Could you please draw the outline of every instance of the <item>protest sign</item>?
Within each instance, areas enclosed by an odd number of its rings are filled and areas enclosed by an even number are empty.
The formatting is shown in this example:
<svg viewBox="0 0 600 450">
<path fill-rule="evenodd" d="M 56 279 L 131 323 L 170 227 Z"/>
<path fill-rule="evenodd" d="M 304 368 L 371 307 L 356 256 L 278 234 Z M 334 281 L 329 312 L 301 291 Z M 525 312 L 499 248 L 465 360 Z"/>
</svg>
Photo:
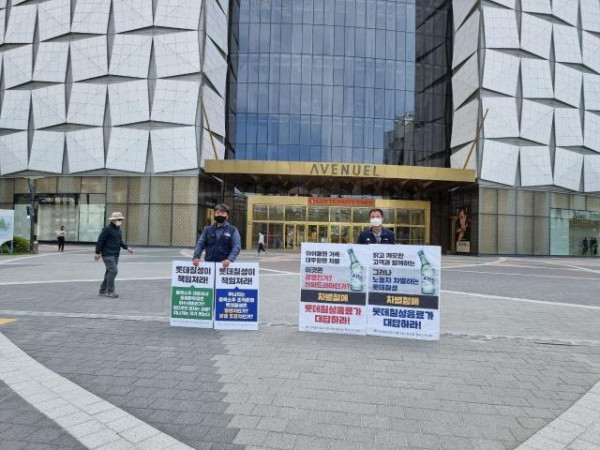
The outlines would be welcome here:
<svg viewBox="0 0 600 450">
<path fill-rule="evenodd" d="M 258 330 L 259 280 L 259 267 L 257 263 L 235 263 L 224 269 L 219 263 L 216 268 L 215 297 L 215 329 L 228 330 Z"/>
<path fill-rule="evenodd" d="M 173 261 L 172 269 L 171 312 L 170 325 L 175 326 L 205 328 L 213 328 L 213 308 L 215 269 L 215 264 L 203 262 L 195 268 L 190 261 Z"/>
<path fill-rule="evenodd" d="M 299 324 L 300 331 L 313 331 L 331 333 L 339 333 L 364 335 L 366 331 L 366 320 L 365 315 L 367 286 L 366 281 L 368 265 L 366 258 L 368 256 L 367 247 L 359 245 L 303 243 L 301 249 L 301 290 Z"/>
<path fill-rule="evenodd" d="M 440 319 L 439 308 L 441 252 L 439 246 L 379 245 L 369 246 L 370 254 L 368 307 L 367 311 L 367 334 L 374 335 L 429 340 L 439 340 Z"/>
</svg>

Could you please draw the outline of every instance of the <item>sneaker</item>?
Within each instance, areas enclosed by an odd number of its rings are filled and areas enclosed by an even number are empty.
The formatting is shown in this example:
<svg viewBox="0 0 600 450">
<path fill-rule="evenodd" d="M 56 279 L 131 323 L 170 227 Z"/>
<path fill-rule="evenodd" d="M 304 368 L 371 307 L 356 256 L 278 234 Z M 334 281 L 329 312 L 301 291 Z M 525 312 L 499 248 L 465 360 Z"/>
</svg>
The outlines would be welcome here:
<svg viewBox="0 0 600 450">
<path fill-rule="evenodd" d="M 106 291 L 100 290 L 98 294 L 99 296 L 103 296 L 106 295 Z"/>
<path fill-rule="evenodd" d="M 120 295 L 114 292 L 108 292 L 104 295 L 107 297 L 112 298 L 118 298 L 119 296 Z"/>
</svg>

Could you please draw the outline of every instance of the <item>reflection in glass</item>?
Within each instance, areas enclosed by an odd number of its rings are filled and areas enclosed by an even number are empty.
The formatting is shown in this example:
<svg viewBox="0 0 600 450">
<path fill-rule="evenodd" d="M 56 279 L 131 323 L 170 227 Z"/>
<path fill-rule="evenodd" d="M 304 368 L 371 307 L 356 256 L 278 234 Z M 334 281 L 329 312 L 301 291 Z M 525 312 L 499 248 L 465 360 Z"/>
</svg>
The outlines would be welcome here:
<svg viewBox="0 0 600 450">
<path fill-rule="evenodd" d="M 256 220 L 268 220 L 268 205 L 254 205 L 253 210 L 253 219 Z"/>
<path fill-rule="evenodd" d="M 315 160 L 417 165 L 449 165 L 448 155 L 451 106 L 449 47 L 451 43 L 451 2 L 420 2 L 418 10 L 412 0 L 381 1 L 367 0 L 310 0 L 306 1 L 276 0 L 269 1 L 233 0 L 232 17 L 239 17 L 239 23 L 231 25 L 232 59 L 228 118 L 236 121 L 230 144 L 237 159 L 259 159 L 256 144 L 274 145 L 277 149 L 276 158 L 284 160 Z M 283 128 L 277 133 L 264 133 L 264 127 L 270 128 L 272 124 L 285 124 Z"/>
<path fill-rule="evenodd" d="M 308 206 L 308 222 L 329 222 L 329 207 Z"/>
<path fill-rule="evenodd" d="M 275 220 L 282 221 L 284 217 L 284 209 L 283 205 L 270 205 L 269 208 L 269 220 Z"/>
<path fill-rule="evenodd" d="M 285 206 L 285 221 L 306 221 L 306 207 L 302 206 Z"/>
</svg>

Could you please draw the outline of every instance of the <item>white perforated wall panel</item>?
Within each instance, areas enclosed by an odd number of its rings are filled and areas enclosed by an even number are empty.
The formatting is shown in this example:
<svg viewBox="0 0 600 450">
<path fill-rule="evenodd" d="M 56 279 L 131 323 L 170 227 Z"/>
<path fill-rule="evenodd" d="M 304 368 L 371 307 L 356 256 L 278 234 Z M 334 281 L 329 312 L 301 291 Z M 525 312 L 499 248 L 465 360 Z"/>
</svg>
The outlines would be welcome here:
<svg viewBox="0 0 600 450">
<path fill-rule="evenodd" d="M 63 132 L 59 132 L 36 130 L 33 137 L 32 146 L 28 169 L 33 170 L 54 173 L 62 173 L 65 137 Z"/>
<path fill-rule="evenodd" d="M 553 184 L 552 169 L 549 147 L 543 146 L 528 146 L 520 148 L 520 161 L 521 183 L 522 187 L 551 185 Z"/>
<path fill-rule="evenodd" d="M 40 39 L 42 41 L 66 34 L 70 32 L 70 21 L 71 17 L 70 0 L 49 0 L 38 4 L 38 23 Z"/>
<path fill-rule="evenodd" d="M 479 100 L 473 100 L 454 112 L 452 126 L 451 147 L 456 147 L 462 144 L 473 141 L 475 139 L 478 123 Z"/>
<path fill-rule="evenodd" d="M 113 2 L 115 29 L 117 33 L 149 27 L 153 25 L 152 8 L 152 0 L 119 0 Z"/>
<path fill-rule="evenodd" d="M 197 32 L 180 32 L 154 36 L 154 47 L 156 59 L 158 77 L 168 77 L 172 76 L 198 72 L 200 71 L 200 61 L 198 37 Z"/>
<path fill-rule="evenodd" d="M 203 65 L 202 72 L 208 77 L 211 82 L 217 89 L 220 95 L 224 98 L 225 94 L 227 77 L 227 62 L 211 39 L 207 39 L 205 45 L 205 49 L 203 57 Z"/>
<path fill-rule="evenodd" d="M 37 10 L 37 5 L 33 4 L 28 5 L 14 6 L 11 10 L 4 38 L 4 42 L 13 44 L 20 43 L 33 43 L 34 32 Z"/>
<path fill-rule="evenodd" d="M 550 70 L 550 62 L 536 59 L 522 58 L 521 61 L 523 98 L 546 98 L 550 99 L 554 98 L 554 94 Z"/>
<path fill-rule="evenodd" d="M 0 127 L 3 128 L 19 130 L 27 130 L 28 126 L 30 110 L 30 91 L 26 90 L 5 90 L 1 113 L 0 114 Z"/>
<path fill-rule="evenodd" d="M 109 72 L 112 75 L 116 75 L 139 78 L 147 78 L 149 69 L 152 40 L 151 36 L 128 34 L 116 34 L 114 40 Z"/>
<path fill-rule="evenodd" d="M 552 10 L 550 0 L 521 0 L 521 6 L 523 11 L 528 12 L 538 13 L 545 14 L 551 14 Z"/>
<path fill-rule="evenodd" d="M 154 22 L 155 26 L 183 29 L 198 30 L 200 21 L 200 12 L 202 4 L 202 0 L 158 0 Z"/>
<path fill-rule="evenodd" d="M 593 150 L 600 153 L 600 115 L 590 112 L 586 111 L 584 119 L 584 146 Z"/>
<path fill-rule="evenodd" d="M 555 108 L 555 122 L 556 144 L 558 146 L 579 146 L 583 145 L 583 141 L 581 121 L 580 111 L 573 108 Z"/>
<path fill-rule="evenodd" d="M 108 88 L 110 105 L 111 123 L 114 126 L 147 121 L 149 120 L 149 108 L 148 85 L 147 80 L 140 80 L 131 82 L 111 84 Z"/>
<path fill-rule="evenodd" d="M 71 31 L 79 33 L 106 34 L 108 27 L 109 13 L 111 4 L 111 0 L 77 0 L 72 21 Z"/>
<path fill-rule="evenodd" d="M 208 86 L 204 86 L 202 90 L 202 98 L 206 112 L 207 117 L 203 126 L 207 129 L 210 124 L 210 131 L 221 136 L 225 136 L 225 103 L 223 99 Z M 208 119 L 209 124 L 205 123 Z"/>
<path fill-rule="evenodd" d="M 157 81 L 152 110 L 151 120 L 155 121 L 191 125 L 196 124 L 196 118 L 199 105 L 199 83 L 195 81 L 171 80 L 158 79 Z"/>
<path fill-rule="evenodd" d="M 496 97 L 484 97 L 482 100 L 482 113 L 487 115 L 484 125 L 484 135 L 486 139 L 493 138 L 498 138 L 519 137 L 519 126 L 516 111 L 516 103 L 514 98 Z"/>
<path fill-rule="evenodd" d="M 107 40 L 106 36 L 100 36 L 91 38 L 76 40 L 71 42 L 71 60 L 73 77 L 73 81 L 79 81 L 107 75 L 108 71 L 107 50 Z"/>
<path fill-rule="evenodd" d="M 512 186 L 515 184 L 517 167 L 519 155 L 519 147 L 505 143 L 486 139 L 484 143 L 481 173 L 481 179 L 501 184 Z"/>
<path fill-rule="evenodd" d="M 485 64 L 483 80 L 483 87 L 487 89 L 512 96 L 516 96 L 517 83 L 518 79 L 520 59 L 510 54 L 492 50 L 487 50 L 485 57 Z"/>
<path fill-rule="evenodd" d="M 596 32 L 600 32 L 600 2 L 597 0 L 580 0 L 581 6 L 582 28 L 585 30 Z"/>
<path fill-rule="evenodd" d="M 480 15 L 478 10 L 471 15 L 457 31 L 455 34 L 454 41 L 453 58 L 452 67 L 455 68 L 477 51 L 479 40 L 479 19 Z"/>
<path fill-rule="evenodd" d="M 581 99 L 582 72 L 578 70 L 562 64 L 555 64 L 555 98 L 571 106 L 579 108 Z"/>
<path fill-rule="evenodd" d="M 35 128 L 44 128 L 64 123 L 66 119 L 65 96 L 65 84 L 59 84 L 32 90 L 33 117 Z"/>
<path fill-rule="evenodd" d="M 191 169 L 196 169 L 198 166 L 198 159 L 196 147 L 196 131 L 195 127 L 177 127 L 175 128 L 155 129 L 151 131 L 152 152 L 154 172 L 167 172 Z"/>
<path fill-rule="evenodd" d="M 492 7 L 483 7 L 485 43 L 486 48 L 518 49 L 520 46 L 515 11 L 508 9 Z"/>
<path fill-rule="evenodd" d="M 596 192 L 600 191 L 600 155 L 584 155 L 584 188 L 585 192 Z"/>
<path fill-rule="evenodd" d="M 71 93 L 67 121 L 70 123 L 95 126 L 102 126 L 104 121 L 107 87 L 103 84 L 81 83 L 72 83 Z"/>
<path fill-rule="evenodd" d="M 7 174 L 23 171 L 27 169 L 28 163 L 27 132 L 22 130 L 21 132 L 0 136 L 0 174 L 4 175 Z"/>
<path fill-rule="evenodd" d="M 452 7 L 453 7 L 454 27 L 455 31 L 461 26 L 468 16 L 474 9 L 479 0 L 459 0 L 453 2 Z"/>
<path fill-rule="evenodd" d="M 104 148 L 103 133 L 101 128 L 92 128 L 84 130 L 70 131 L 66 133 L 68 159 L 69 169 L 71 173 L 83 172 L 98 169 L 104 168 Z"/>
<path fill-rule="evenodd" d="M 149 131 L 127 128 L 112 128 L 110 131 L 110 140 L 107 153 L 106 168 L 140 173 L 145 171 L 149 136 Z"/>
<path fill-rule="evenodd" d="M 577 25 L 577 23 L 579 0 L 553 0 L 552 3 L 553 10 L 553 15 L 558 18 L 564 21 L 573 26 Z"/>
<path fill-rule="evenodd" d="M 41 42 L 38 47 L 37 55 L 33 75 L 33 81 L 60 82 L 64 83 L 66 79 L 67 59 L 68 58 L 69 46 L 68 42 Z"/>
<path fill-rule="evenodd" d="M 523 13 L 521 19 L 521 49 L 546 59 L 549 59 L 552 35 L 552 23 L 548 21 L 529 14 Z"/>
<path fill-rule="evenodd" d="M 557 62 L 563 62 L 580 64 L 582 62 L 578 31 L 575 27 L 557 24 L 553 24 L 553 34 L 555 54 L 555 58 Z"/>
<path fill-rule="evenodd" d="M 540 103 L 528 100 L 523 100 L 521 118 L 521 138 L 548 145 L 550 141 L 552 126 L 554 108 Z"/>
<path fill-rule="evenodd" d="M 581 175 L 583 162 L 583 155 L 575 152 L 559 148 L 557 148 L 555 153 L 554 174 L 554 185 L 576 191 L 580 188 Z"/>
<path fill-rule="evenodd" d="M 4 77 L 4 84 L 7 89 L 26 83 L 32 80 L 32 76 L 33 66 L 32 62 L 33 58 L 33 45 L 27 45 L 8 50 L 3 53 Z"/>
</svg>

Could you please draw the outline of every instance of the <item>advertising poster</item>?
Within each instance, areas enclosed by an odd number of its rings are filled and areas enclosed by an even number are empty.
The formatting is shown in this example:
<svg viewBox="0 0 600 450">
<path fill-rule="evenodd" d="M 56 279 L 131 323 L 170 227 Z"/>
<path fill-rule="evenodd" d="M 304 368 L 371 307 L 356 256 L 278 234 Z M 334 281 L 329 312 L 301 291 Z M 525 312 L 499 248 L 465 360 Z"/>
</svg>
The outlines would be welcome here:
<svg viewBox="0 0 600 450">
<path fill-rule="evenodd" d="M 5 242 L 13 240 L 14 228 L 14 210 L 0 210 L 0 246 Z"/>
<path fill-rule="evenodd" d="M 366 302 L 368 266 L 368 246 L 362 245 L 302 243 L 301 250 L 301 287 L 299 325 L 300 331 L 308 331 L 364 335 L 366 331 Z"/>
<path fill-rule="evenodd" d="M 213 303 L 215 271 L 215 264 L 203 262 L 195 268 L 190 261 L 174 261 L 172 268 L 171 313 L 170 322 L 171 326 L 213 328 Z"/>
<path fill-rule="evenodd" d="M 440 287 L 441 247 L 433 246 L 399 245 L 368 246 L 370 251 L 370 265 L 368 285 L 369 289 L 367 315 L 367 334 L 373 335 L 428 340 L 438 340 L 440 329 L 439 304 Z"/>
<path fill-rule="evenodd" d="M 259 265 L 255 263 L 236 263 L 231 265 L 226 269 L 217 264 L 217 272 L 215 286 L 216 297 L 215 306 L 215 329 L 228 330 L 258 330 L 259 302 Z"/>
</svg>

